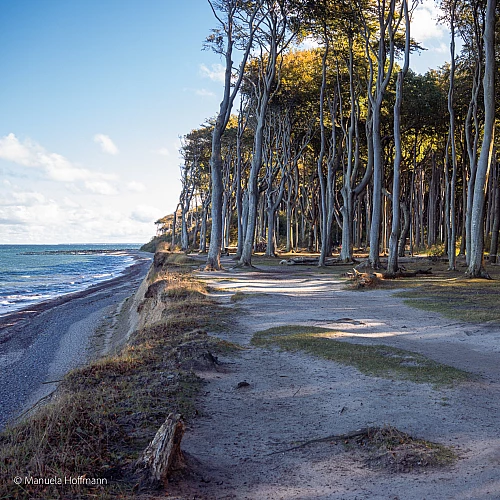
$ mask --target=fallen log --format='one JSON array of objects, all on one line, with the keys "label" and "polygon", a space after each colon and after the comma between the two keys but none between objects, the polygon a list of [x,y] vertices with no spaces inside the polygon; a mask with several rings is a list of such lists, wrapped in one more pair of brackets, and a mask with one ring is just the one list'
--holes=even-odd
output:
[{"label": "fallen log", "polygon": [[[279,263],[282,265],[319,265],[319,257],[293,257],[289,259],[284,259]],[[326,258],[325,261],[325,266],[344,265],[352,263],[358,262],[354,259],[350,262],[346,262],[340,259],[336,258]]]},{"label": "fallen log", "polygon": [[185,429],[185,427],[180,415],[171,413],[157,432],[153,440],[144,451],[136,463],[136,469],[140,475],[140,488],[155,488],[166,485],[168,481],[168,476],[172,470],[177,470],[184,467],[184,460],[180,445]]},{"label": "fallen log", "polygon": [[404,278],[415,277],[418,275],[428,275],[432,274],[432,268],[429,268],[425,270],[423,269],[419,269],[415,271],[408,271],[400,269],[400,270],[395,273],[388,273],[388,272],[383,274],[383,279],[391,279]]},{"label": "fallen log", "polygon": [[287,260],[283,260],[279,263],[281,264],[292,265],[307,265],[316,264],[316,266],[319,262],[319,258],[315,257],[294,257]]}]

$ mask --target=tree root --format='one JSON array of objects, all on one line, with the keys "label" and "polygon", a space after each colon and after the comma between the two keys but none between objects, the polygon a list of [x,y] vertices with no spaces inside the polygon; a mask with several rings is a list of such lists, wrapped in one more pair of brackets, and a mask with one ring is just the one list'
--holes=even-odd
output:
[{"label": "tree root", "polygon": [[290,448],[273,452],[263,456],[269,456],[277,454],[291,451],[302,448],[311,444],[316,443],[330,441],[343,441],[363,436],[368,434],[372,431],[376,431],[376,428],[369,427],[361,429],[349,433],[334,435],[330,435],[325,437],[313,439],[300,444]]}]

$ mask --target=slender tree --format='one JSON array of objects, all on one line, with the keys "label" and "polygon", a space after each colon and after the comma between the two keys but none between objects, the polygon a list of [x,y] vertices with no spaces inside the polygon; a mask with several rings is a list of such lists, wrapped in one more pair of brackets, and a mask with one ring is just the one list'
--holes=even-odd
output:
[{"label": "slender tree", "polygon": [[483,80],[484,102],[484,113],[485,117],[482,146],[477,168],[471,218],[471,253],[467,274],[471,277],[489,277],[484,268],[483,262],[484,242],[484,210],[487,181],[493,155],[495,120],[495,37],[496,5],[496,0],[487,0],[484,36],[485,60],[485,67]]},{"label": "slender tree", "polygon": [[[229,121],[233,104],[238,93],[244,75],[244,71],[253,43],[254,36],[259,24],[256,18],[262,7],[264,0],[259,0],[252,2],[244,2],[240,0],[208,0],[219,26],[207,40],[207,44],[224,57],[225,62],[224,85],[224,92],[219,111],[213,131],[212,140],[211,166],[212,184],[211,209],[212,221],[211,235],[206,268],[210,270],[219,270],[223,231],[222,221],[223,177],[223,167],[221,151],[221,145],[222,137]],[[235,47],[242,49],[243,56],[238,69],[236,79],[232,82],[233,72],[233,51]]]},{"label": "slender tree", "polygon": [[396,273],[398,270],[398,243],[400,223],[400,190],[401,186],[400,173],[402,157],[401,124],[401,107],[403,88],[403,81],[409,67],[410,45],[410,20],[408,4],[408,0],[403,0],[403,4],[406,36],[405,37],[405,58],[403,68],[398,72],[396,84],[396,100],[394,106],[394,138],[396,151],[394,161],[392,201],[392,224],[389,242],[388,273]]}]

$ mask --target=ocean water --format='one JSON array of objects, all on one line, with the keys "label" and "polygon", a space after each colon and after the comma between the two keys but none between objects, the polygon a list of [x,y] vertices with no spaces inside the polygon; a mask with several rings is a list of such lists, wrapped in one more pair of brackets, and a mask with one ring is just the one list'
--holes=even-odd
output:
[{"label": "ocean water", "polygon": [[86,245],[0,245],[0,317],[23,308],[69,293],[84,290],[93,285],[117,277],[135,261],[129,250],[139,249],[139,244],[113,244],[93,245]]}]

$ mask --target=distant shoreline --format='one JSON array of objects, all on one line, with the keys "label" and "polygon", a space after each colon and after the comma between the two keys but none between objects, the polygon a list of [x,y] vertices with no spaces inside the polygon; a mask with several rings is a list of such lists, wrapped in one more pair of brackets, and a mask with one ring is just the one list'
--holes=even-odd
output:
[{"label": "distant shoreline", "polygon": [[[19,322],[24,322],[41,313],[53,307],[56,307],[76,298],[82,297],[108,286],[116,280],[120,280],[127,276],[133,276],[135,273],[135,266],[137,266],[137,261],[142,257],[151,255],[139,250],[126,249],[98,250],[92,251],[93,254],[98,253],[130,255],[135,261],[125,268],[118,276],[98,283],[93,284],[82,290],[64,293],[58,296],[25,306],[17,310],[0,315],[0,346],[4,341],[4,331],[17,326]],[[22,255],[33,255],[53,253],[52,251],[43,251],[30,253],[32,252],[23,253]],[[55,251],[63,254],[68,254],[68,252],[76,252],[75,251]],[[82,249],[81,252],[91,251]]]},{"label": "distant shoreline", "polygon": [[56,386],[47,382],[59,379],[69,370],[87,362],[96,329],[126,298],[134,294],[150,268],[152,255],[136,250],[129,252],[135,259],[133,264],[125,269],[120,276],[94,285],[82,291],[67,294],[9,314],[1,318],[0,335],[0,429],[23,409],[53,390]]}]

